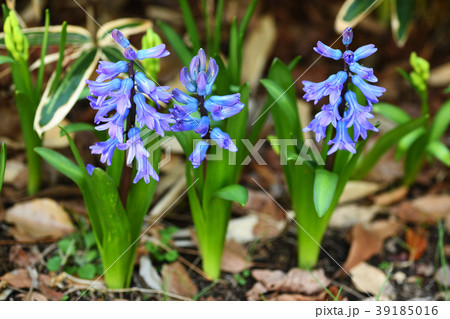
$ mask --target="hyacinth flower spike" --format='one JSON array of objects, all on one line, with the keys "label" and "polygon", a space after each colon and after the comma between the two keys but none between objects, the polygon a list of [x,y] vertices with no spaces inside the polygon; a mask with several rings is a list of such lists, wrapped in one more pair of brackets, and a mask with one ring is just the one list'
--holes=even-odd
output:
[{"label": "hyacinth flower spike", "polygon": [[[338,150],[346,150],[352,153],[356,152],[355,145],[359,138],[366,139],[368,130],[379,131],[367,120],[374,117],[371,113],[373,103],[378,103],[378,99],[387,89],[366,82],[374,83],[378,81],[372,69],[362,65],[357,62],[373,54],[377,51],[373,44],[365,45],[353,51],[347,48],[352,42],[354,31],[350,28],[346,28],[342,36],[342,41],[346,48],[344,52],[330,47],[319,41],[314,50],[322,56],[336,60],[344,60],[344,70],[332,75],[327,80],[317,83],[303,80],[305,94],[303,98],[308,101],[314,100],[315,105],[324,97],[329,96],[329,103],[324,105],[321,110],[303,131],[314,131],[317,143],[325,137],[328,126],[332,125],[336,130],[336,136],[327,143],[332,146],[328,152],[328,156]],[[348,84],[350,77],[353,84],[360,89],[367,101],[368,106],[361,106],[356,99],[356,94],[348,89]],[[353,126],[353,140],[349,135],[348,130]]]},{"label": "hyacinth flower spike", "polygon": [[[111,165],[113,155],[116,149],[120,151],[128,150],[127,164],[131,165],[134,160],[137,165],[137,172],[133,182],[137,183],[142,178],[146,183],[150,183],[150,177],[158,181],[158,176],[148,161],[150,154],[145,148],[140,137],[141,132],[140,128],[145,126],[149,129],[163,137],[166,131],[170,131],[170,125],[175,122],[171,115],[158,112],[158,110],[147,103],[147,99],[153,101],[159,109],[159,102],[167,103],[172,99],[172,95],[169,91],[169,87],[157,85],[142,72],[135,72],[133,67],[137,60],[142,60],[150,58],[160,58],[170,55],[163,44],[148,49],[135,51],[121,32],[116,29],[112,33],[113,39],[124,49],[123,53],[125,60],[116,62],[100,61],[97,71],[98,77],[93,81],[86,80],[92,96],[88,98],[93,109],[97,110],[95,120],[97,130],[108,130],[109,139],[105,142],[99,142],[90,147],[93,154],[101,154],[101,162]],[[122,73],[129,76],[123,79],[119,77]]]},{"label": "hyacinth flower spike", "polygon": [[[173,132],[188,131],[193,131],[206,140],[199,141],[189,158],[194,168],[198,168],[205,157],[209,146],[208,141],[210,139],[214,140],[220,148],[226,149],[232,152],[237,152],[237,148],[233,143],[227,133],[223,132],[218,128],[211,128],[211,122],[216,121],[220,121],[238,114],[243,109],[244,104],[240,102],[240,93],[221,96],[210,96],[211,94],[213,85],[219,71],[218,65],[213,58],[209,58],[208,65],[206,65],[206,55],[203,49],[200,49],[195,57],[191,61],[189,68],[183,67],[180,73],[180,81],[191,95],[187,94],[180,90],[175,88],[172,92],[176,103],[170,111],[176,122],[171,128]],[[200,118],[194,116],[197,111],[200,113]]]}]

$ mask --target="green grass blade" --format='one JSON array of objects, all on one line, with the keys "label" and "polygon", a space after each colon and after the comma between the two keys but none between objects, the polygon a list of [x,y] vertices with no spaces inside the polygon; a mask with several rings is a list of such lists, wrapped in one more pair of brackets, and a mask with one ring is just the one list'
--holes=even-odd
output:
[{"label": "green grass blade", "polygon": [[214,30],[213,41],[212,56],[217,55],[220,53],[220,49],[221,31],[223,14],[224,6],[224,0],[219,0],[217,4],[215,19]]},{"label": "green grass blade", "polygon": [[55,76],[52,84],[51,85],[50,94],[53,94],[56,89],[58,85],[62,69],[62,65],[64,58],[65,47],[66,43],[67,31],[67,23],[68,22],[64,21],[61,28],[61,38],[59,48],[59,56],[56,67]]},{"label": "green grass blade", "polygon": [[192,58],[195,54],[189,49],[175,30],[165,23],[161,21],[158,21],[158,25],[161,29],[167,40],[171,45],[178,56],[182,62],[184,66],[189,66],[190,62]]},{"label": "green grass blade", "polygon": [[50,10],[46,9],[45,14],[45,31],[41,50],[40,63],[36,85],[35,92],[35,98],[39,101],[41,96],[44,74],[45,66],[45,62],[44,62],[47,51],[48,41],[49,24],[50,22],[49,11]]},{"label": "green grass blade", "polygon": [[197,52],[201,47],[198,29],[197,28],[196,23],[189,5],[189,2],[186,0],[179,0],[179,2],[185,23],[188,34],[194,50],[194,52]]}]

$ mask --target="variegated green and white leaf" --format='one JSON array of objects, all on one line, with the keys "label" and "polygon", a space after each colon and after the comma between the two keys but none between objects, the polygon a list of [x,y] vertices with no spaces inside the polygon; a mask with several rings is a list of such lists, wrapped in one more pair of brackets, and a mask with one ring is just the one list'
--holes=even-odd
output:
[{"label": "variegated green and white leaf", "polygon": [[391,0],[391,26],[393,35],[399,47],[403,47],[408,37],[409,32],[411,23],[413,18],[415,5],[415,0]]},{"label": "variegated green and white leaf", "polygon": [[[84,28],[77,26],[71,25],[67,25],[67,33],[66,44],[71,45],[80,45],[88,43],[93,43],[93,40],[89,31]],[[41,45],[44,37],[45,27],[35,27],[33,28],[27,28],[22,30],[22,31],[28,39],[29,45]],[[60,42],[60,37],[62,26],[49,26],[48,45],[58,45]],[[0,33],[0,46],[1,48],[5,47],[4,38],[4,33]]]},{"label": "variegated green and white leaf", "polygon": [[112,62],[116,62],[124,59],[123,53],[121,49],[118,45],[114,46],[108,46],[102,47],[101,58],[103,60],[111,61]]},{"label": "variegated green and white leaf", "polygon": [[100,47],[108,45],[115,42],[112,38],[111,33],[114,29],[117,29],[123,33],[127,37],[131,36],[136,34],[145,32],[147,29],[151,28],[153,24],[149,20],[134,18],[124,18],[111,21],[103,25],[97,32],[96,36]]},{"label": "variegated green and white leaf", "polygon": [[[69,112],[81,94],[85,85],[85,81],[92,74],[96,67],[100,56],[100,50],[96,49],[91,49],[82,53],[71,66],[65,75],[60,84],[55,91],[50,97],[50,85],[47,85],[38,107],[34,121],[34,128],[39,135],[46,131],[56,126]],[[47,83],[53,83],[53,76]]]},{"label": "variegated green and white leaf", "polygon": [[346,27],[353,27],[362,20],[369,14],[377,7],[381,4],[383,0],[346,0],[340,9],[336,18],[335,23],[335,28],[336,32],[341,33],[345,30]]}]

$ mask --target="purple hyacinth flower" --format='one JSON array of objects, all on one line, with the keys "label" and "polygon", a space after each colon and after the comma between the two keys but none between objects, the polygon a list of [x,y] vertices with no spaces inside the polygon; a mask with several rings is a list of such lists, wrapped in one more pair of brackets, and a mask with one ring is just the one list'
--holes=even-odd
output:
[{"label": "purple hyacinth flower", "polygon": [[368,101],[370,107],[373,103],[377,103],[378,101],[377,97],[380,97],[386,90],[385,88],[369,84],[365,82],[362,78],[357,75],[353,75],[355,76],[352,76],[352,80],[353,84],[357,86],[361,91]]},{"label": "purple hyacinth flower", "polygon": [[206,56],[204,51],[201,48],[198,53],[191,61],[189,68],[183,67],[180,73],[180,81],[186,88],[190,93],[196,93],[200,96],[206,96],[211,94],[213,84],[217,76],[218,71],[218,67],[216,61],[212,58],[209,59],[209,63],[206,69]]},{"label": "purple hyacinth flower", "polygon": [[126,49],[130,44],[129,40],[118,30],[116,29],[115,28],[112,32],[112,36],[115,42],[119,44],[123,49]]},{"label": "purple hyacinth flower", "polygon": [[121,87],[121,80],[117,78],[107,82],[101,82],[86,80],[86,82],[88,85],[90,90],[89,93],[94,96],[98,96],[99,97],[108,95],[111,92],[117,90]]},{"label": "purple hyacinth flower", "polygon": [[350,66],[350,70],[355,73],[360,77],[365,80],[371,82],[377,82],[378,80],[376,76],[375,76],[372,68],[365,67],[360,65],[359,63],[355,62],[354,64]]},{"label": "purple hyacinth flower", "polygon": [[200,166],[206,155],[206,153],[209,147],[208,143],[202,140],[197,143],[195,148],[191,155],[189,156],[189,160],[192,164],[194,169],[198,168]]},{"label": "purple hyacinth flower", "polygon": [[346,63],[350,66],[352,66],[355,62],[354,58],[354,54],[353,51],[349,50],[346,50],[343,55],[343,58]]},{"label": "purple hyacinth flower", "polygon": [[128,69],[127,62],[123,61],[119,61],[115,63],[113,62],[105,61],[101,61],[100,60],[98,69],[95,71],[100,75],[96,78],[95,82],[102,82],[108,80],[110,80],[116,77],[121,73],[127,72]]},{"label": "purple hyacinth flower", "polygon": [[123,54],[125,58],[131,61],[135,60],[137,57],[137,55],[134,49],[130,46],[131,47],[127,47],[124,51]]},{"label": "purple hyacinth flower", "polygon": [[341,93],[344,84],[347,79],[347,73],[343,71],[339,71],[338,73],[330,76],[327,80],[317,83],[306,81],[302,82],[304,86],[303,90],[305,91],[303,98],[308,101],[314,100],[314,104],[317,104],[319,100],[325,96],[329,95],[330,103],[334,105],[337,101]]},{"label": "purple hyacinth flower", "polygon": [[347,122],[347,128],[353,126],[354,130],[354,140],[357,141],[360,135],[363,139],[367,139],[367,131],[370,130],[377,132],[380,131],[367,120],[375,117],[370,113],[373,108],[361,106],[357,101],[356,93],[349,91],[345,93],[345,99],[349,106],[347,113],[345,116],[344,121]]},{"label": "purple hyacinth flower", "polygon": [[189,116],[182,119],[176,119],[175,118],[176,122],[172,127],[171,125],[171,130],[174,132],[189,131],[194,130],[198,127],[199,121],[198,119],[195,119],[190,116]]},{"label": "purple hyacinth flower", "polygon": [[99,142],[91,146],[90,147],[92,154],[101,154],[101,159],[99,160],[103,163],[106,163],[109,167],[111,164],[114,151],[119,143],[118,139],[116,138],[111,138],[106,141],[102,142]]},{"label": "purple hyacinth flower", "polygon": [[316,114],[314,119],[310,123],[310,124],[302,130],[305,132],[312,131],[315,133],[315,137],[317,142],[318,143],[326,137],[326,129],[331,123],[335,128],[337,125],[337,121],[341,120],[342,118],[339,113],[338,108],[342,101],[342,98],[339,98],[335,105],[330,105],[330,104],[322,106],[322,111]]},{"label": "purple hyacinth flower", "polygon": [[352,28],[348,27],[344,30],[342,37],[342,42],[345,46],[349,46],[347,45],[351,44],[353,37],[353,32]]},{"label": "purple hyacinth flower", "polygon": [[172,94],[166,91],[170,88],[167,86],[157,87],[155,83],[147,78],[142,72],[135,73],[135,79],[139,89],[143,93],[144,93],[151,99],[159,106],[158,101],[163,101],[161,102],[168,103],[172,98]]},{"label": "purple hyacinth flower", "polygon": [[108,130],[108,134],[111,138],[116,139],[121,143],[123,142],[124,122],[128,114],[128,110],[126,110],[125,114],[121,115],[117,112],[112,116],[108,118],[102,118],[102,119],[105,123],[95,127],[95,129],[99,131]]},{"label": "purple hyacinth flower", "polygon": [[170,55],[170,52],[166,50],[166,45],[164,44],[160,44],[156,46],[148,49],[142,50],[138,50],[136,54],[137,58],[137,59],[142,60],[150,58],[161,58]]},{"label": "purple hyacinth flower", "polygon": [[333,60],[337,60],[341,59],[342,55],[342,53],[341,51],[337,49],[333,49],[320,41],[317,42],[317,47],[313,47],[314,51],[325,57],[335,59]]},{"label": "purple hyacinth flower", "polygon": [[204,116],[200,118],[197,128],[195,129],[195,133],[198,133],[203,138],[209,131],[210,120],[208,116]]},{"label": "purple hyacinth flower", "polygon": [[209,58],[208,68],[206,72],[207,80],[206,90],[205,94],[206,96],[211,94],[212,90],[212,87],[218,74],[219,68],[214,58]]},{"label": "purple hyacinth flower", "polygon": [[148,183],[150,182],[150,176],[157,181],[160,181],[158,176],[148,161],[149,153],[144,147],[143,143],[140,137],[140,129],[134,127],[129,130],[128,135],[128,140],[123,144],[118,144],[117,147],[120,150],[128,150],[126,162],[130,166],[135,158],[137,162],[137,173],[133,183],[137,183],[141,178],[144,178],[145,182]]},{"label": "purple hyacinth flower", "polygon": [[194,81],[190,78],[189,73],[186,67],[183,67],[181,71],[180,72],[180,77],[179,75],[180,81],[186,88],[190,93],[195,93],[197,88],[196,85],[195,81]]},{"label": "purple hyacinth flower", "polygon": [[140,128],[145,125],[151,130],[155,130],[156,133],[163,137],[165,136],[165,131],[170,131],[170,127],[169,123],[175,123],[175,121],[170,114],[163,114],[156,111],[156,109],[146,103],[145,95],[138,93],[133,98],[135,102],[136,106],[136,113],[137,115],[136,120]]},{"label": "purple hyacinth flower", "polygon": [[237,152],[238,150],[236,146],[232,141],[229,135],[221,130],[221,129],[217,127],[212,130],[210,135],[211,137],[221,148],[226,149],[232,152]]},{"label": "purple hyacinth flower", "polygon": [[92,174],[95,168],[95,166],[91,164],[87,164],[86,167],[86,169],[89,175],[92,176]]},{"label": "purple hyacinth flower", "polygon": [[197,94],[200,96],[204,96],[206,95],[207,77],[205,72],[204,71],[200,71],[197,77],[196,83],[197,87]]},{"label": "purple hyacinth flower", "polygon": [[240,93],[233,94],[224,96],[211,96],[205,103],[205,109],[209,111],[213,121],[217,121],[225,119],[233,116],[237,114],[242,110],[245,105],[240,102]]},{"label": "purple hyacinth flower", "polygon": [[359,60],[367,57],[371,55],[377,51],[377,49],[373,44],[369,44],[361,47],[354,51],[354,59],[355,61],[359,61]]},{"label": "purple hyacinth flower", "polygon": [[121,86],[119,90],[112,92],[109,94],[112,98],[114,102],[115,104],[116,102],[116,109],[118,113],[122,116],[126,113],[128,114],[128,110],[131,106],[130,98],[131,94],[131,90],[134,84],[132,79],[131,78],[127,78],[123,80],[122,81]]},{"label": "purple hyacinth flower", "polygon": [[329,155],[335,152],[339,149],[342,150],[346,150],[352,153],[356,153],[356,149],[355,148],[356,144],[350,137],[348,133],[347,124],[345,121],[341,120],[342,121],[338,121],[336,129],[336,134],[333,140],[328,141],[328,145],[333,145],[328,152],[327,155]]},{"label": "purple hyacinth flower", "polygon": [[197,105],[192,104],[180,105],[175,104],[169,111],[171,115],[175,118],[179,120],[181,120],[187,117],[197,110]]},{"label": "purple hyacinth flower", "polygon": [[189,105],[195,105],[196,108],[198,105],[198,101],[196,98],[192,97],[180,90],[176,88],[174,88],[172,92],[173,96],[174,99],[178,102],[182,104]]}]

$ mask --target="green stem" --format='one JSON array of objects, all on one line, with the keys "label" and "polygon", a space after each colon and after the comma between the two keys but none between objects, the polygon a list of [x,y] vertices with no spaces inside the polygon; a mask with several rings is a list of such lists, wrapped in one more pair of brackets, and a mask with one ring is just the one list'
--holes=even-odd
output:
[{"label": "green stem", "polygon": [[21,127],[26,150],[28,169],[28,176],[27,193],[30,195],[37,193],[41,184],[41,158],[38,154],[34,152],[34,148],[41,146],[42,142],[40,138],[33,128],[33,123],[35,110],[32,106],[32,103],[28,97],[22,93],[16,92],[15,98],[20,120]]}]

